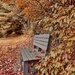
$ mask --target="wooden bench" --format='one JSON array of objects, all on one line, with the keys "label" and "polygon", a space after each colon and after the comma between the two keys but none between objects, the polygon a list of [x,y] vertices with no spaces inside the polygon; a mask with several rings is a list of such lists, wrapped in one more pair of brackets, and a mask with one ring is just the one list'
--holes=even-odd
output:
[{"label": "wooden bench", "polygon": [[[23,75],[28,75],[28,63],[33,63],[33,62],[37,63],[41,58],[42,57],[43,58],[49,53],[50,49],[51,36],[48,34],[38,34],[40,35],[35,35],[34,38],[33,42],[34,48],[26,49],[21,50],[21,57],[20,55],[21,59],[21,64],[23,68]],[[41,57],[38,56],[41,55]]]}]

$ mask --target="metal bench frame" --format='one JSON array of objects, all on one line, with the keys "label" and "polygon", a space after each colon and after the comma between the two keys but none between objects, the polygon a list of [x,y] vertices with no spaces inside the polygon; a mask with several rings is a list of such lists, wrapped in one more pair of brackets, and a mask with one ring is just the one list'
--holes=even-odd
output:
[{"label": "metal bench frame", "polygon": [[33,42],[34,48],[26,49],[21,50],[20,54],[21,56],[20,55],[21,60],[21,64],[23,68],[23,75],[28,75],[28,63],[34,63],[34,62],[36,63],[41,59],[36,57],[36,52],[30,52],[30,50],[32,50],[36,48],[37,46],[38,50],[37,52],[42,50],[46,50],[45,56],[48,55],[48,54],[50,51],[51,37],[49,34],[38,34],[40,35],[35,35],[34,38]]}]

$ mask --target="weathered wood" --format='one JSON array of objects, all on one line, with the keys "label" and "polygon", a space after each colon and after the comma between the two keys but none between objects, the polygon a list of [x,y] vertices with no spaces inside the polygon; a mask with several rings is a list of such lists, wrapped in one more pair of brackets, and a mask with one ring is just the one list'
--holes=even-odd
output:
[{"label": "weathered wood", "polygon": [[39,52],[30,52],[30,49],[25,49],[21,51],[22,53],[21,52],[23,59],[23,61],[29,61],[34,60],[38,60],[38,58],[36,58],[36,54]]},{"label": "weathered wood", "polygon": [[[48,42],[39,41],[35,40],[34,43],[38,43],[39,44],[45,46],[49,45],[48,44]],[[34,45],[35,45],[36,44],[34,44]]]},{"label": "weathered wood", "polygon": [[21,54],[22,54],[23,61],[28,60],[28,59],[24,51],[25,50],[21,50]]},{"label": "weathered wood", "polygon": [[48,34],[38,34],[40,35],[35,35],[34,38],[49,38],[50,35]]},{"label": "weathered wood", "polygon": [[41,38],[34,38],[34,42],[35,40],[38,41],[48,42],[49,39],[47,38],[48,39],[43,38],[45,39]]},{"label": "weathered wood", "polygon": [[47,49],[47,46],[42,45],[38,43],[34,42],[35,45],[45,50]]},{"label": "weathered wood", "polygon": [[26,61],[22,63],[23,65],[23,75],[28,75],[28,61],[27,63]]},{"label": "weathered wood", "polygon": [[[37,47],[38,48],[37,51],[34,51],[34,48],[29,49],[25,49],[21,50],[21,54],[22,56],[21,61],[22,59],[24,60],[20,62],[23,63],[23,75],[28,75],[28,63],[32,62],[30,63],[35,62],[41,59],[39,58],[37,58],[36,55],[42,53],[39,51],[44,50],[46,51],[46,53],[43,54],[46,55],[47,55],[49,51],[50,49],[49,45],[50,47],[50,35],[48,34],[41,34],[39,35],[35,35],[34,38],[33,45]],[[38,51],[39,47],[41,49],[42,50]],[[33,50],[33,51],[32,52],[32,50]],[[27,69],[27,70],[26,71],[26,69]],[[47,51],[48,51],[48,52],[47,52]]]}]

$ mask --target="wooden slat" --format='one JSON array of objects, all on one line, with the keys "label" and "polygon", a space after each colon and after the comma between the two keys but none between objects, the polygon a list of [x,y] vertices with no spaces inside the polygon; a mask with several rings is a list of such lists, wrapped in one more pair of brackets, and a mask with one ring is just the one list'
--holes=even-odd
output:
[{"label": "wooden slat", "polygon": [[39,41],[48,42],[49,41],[48,37],[47,39],[43,38],[34,38],[34,42],[35,40]]},{"label": "wooden slat", "polygon": [[34,46],[35,45],[45,50],[47,50],[47,46],[44,46],[40,44],[34,42]]},{"label": "wooden slat", "polygon": [[38,60],[40,58],[36,58],[36,56],[37,52],[32,52],[28,51],[31,49],[27,49],[28,56],[32,59],[28,59],[31,60]]},{"label": "wooden slat", "polygon": [[27,50],[28,56],[30,59],[28,60],[31,60],[35,57],[28,51],[30,50]]},{"label": "wooden slat", "polygon": [[23,56],[23,61],[29,60],[28,59],[24,51],[25,50],[21,50],[22,58]]},{"label": "wooden slat", "polygon": [[22,60],[25,61],[36,60],[40,59],[38,58],[36,58],[36,52],[29,52],[29,50],[27,49],[24,50],[24,55],[26,55],[27,59],[25,58]]},{"label": "wooden slat", "polygon": [[40,35],[35,35],[34,38],[49,38],[49,34],[38,34]]},{"label": "wooden slat", "polygon": [[32,56],[33,56],[33,60],[39,60],[41,58],[36,58],[36,56],[37,52],[31,52]]},{"label": "wooden slat", "polygon": [[28,59],[27,61],[32,59],[33,58],[29,55],[28,50],[25,49],[24,52]]},{"label": "wooden slat", "polygon": [[[29,52],[32,57],[32,60],[38,60],[41,59],[36,57],[36,56],[38,53],[38,51],[34,52],[36,51],[32,52]],[[29,50],[28,49],[28,51],[29,51]]]},{"label": "wooden slat", "polygon": [[35,39],[34,43],[38,43],[40,45],[47,46],[49,44],[47,42],[37,41]]}]

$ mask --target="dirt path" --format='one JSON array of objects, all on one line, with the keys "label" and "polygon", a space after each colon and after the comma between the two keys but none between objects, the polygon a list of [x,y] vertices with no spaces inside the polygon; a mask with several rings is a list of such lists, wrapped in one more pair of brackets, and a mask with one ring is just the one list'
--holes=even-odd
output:
[{"label": "dirt path", "polygon": [[21,41],[26,42],[30,41],[29,40],[27,34],[26,36],[24,35],[20,36],[13,38],[15,37],[5,38],[1,38],[0,40],[0,44],[4,44],[11,43],[11,44],[16,43]]},{"label": "dirt path", "polygon": [[26,35],[27,36],[24,35],[22,36],[21,36],[13,38],[6,38],[0,39],[0,75],[22,75],[21,67],[20,62],[20,50],[23,48],[28,48],[32,46],[32,44],[31,37]]}]

